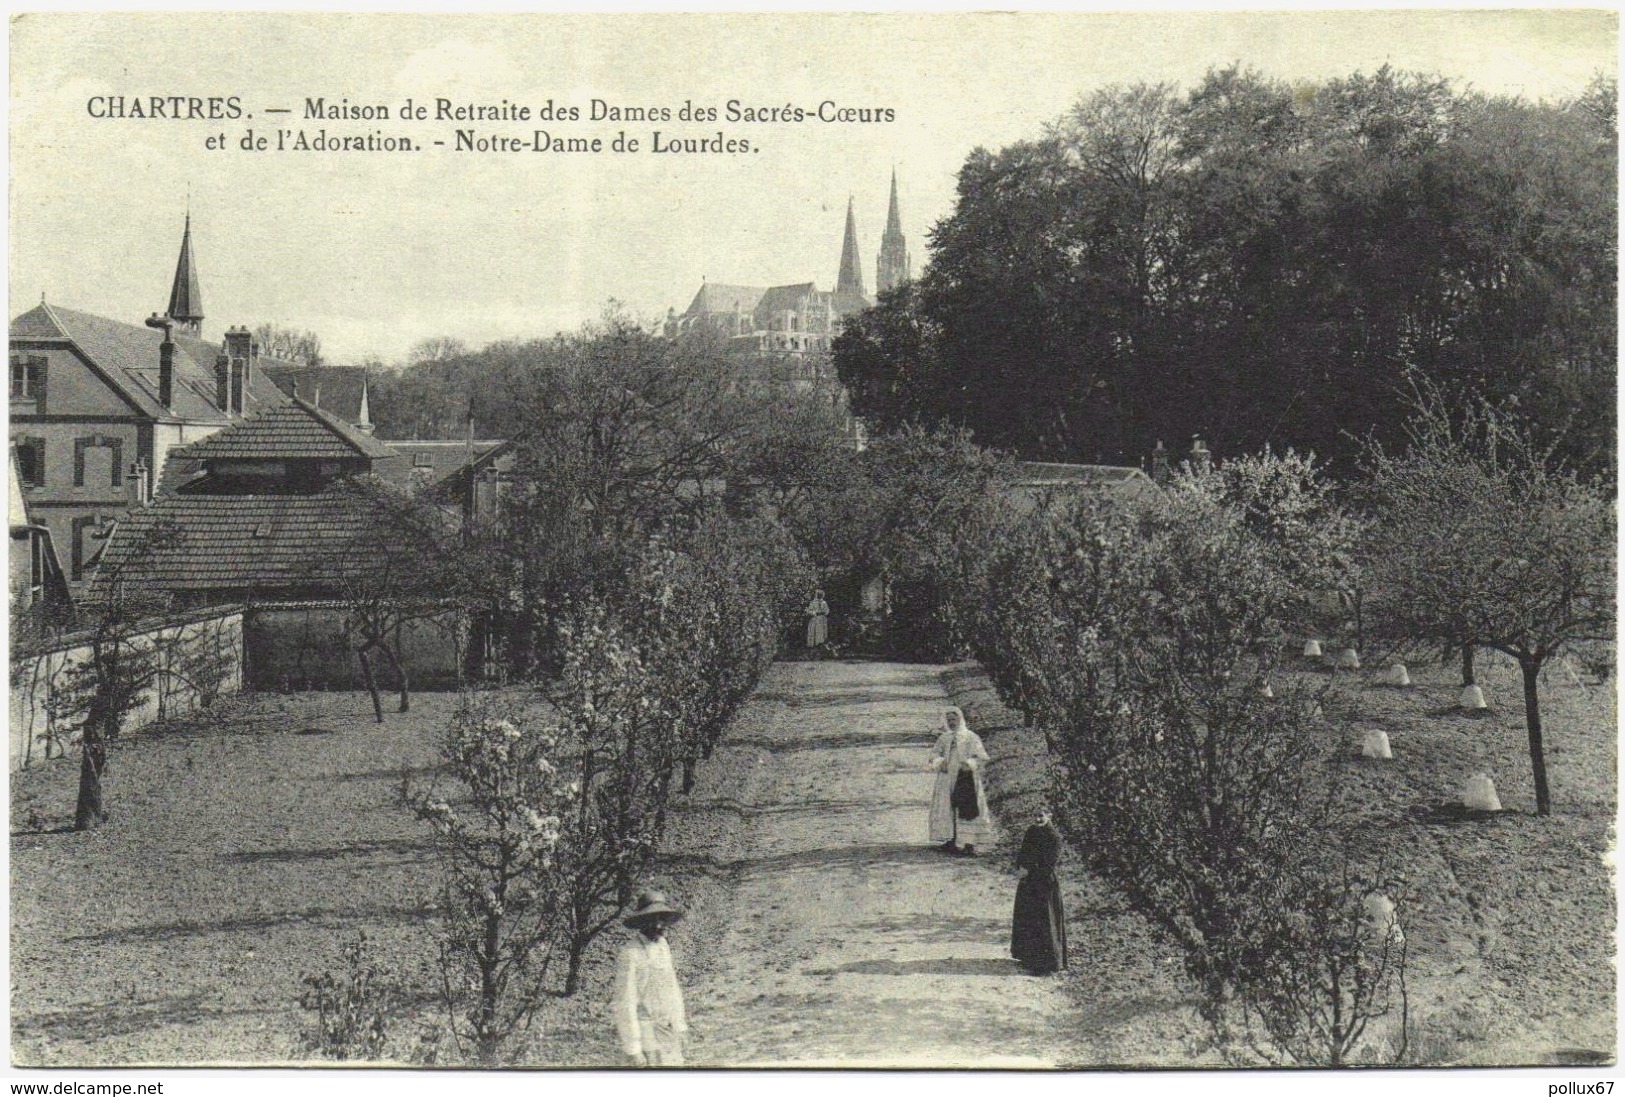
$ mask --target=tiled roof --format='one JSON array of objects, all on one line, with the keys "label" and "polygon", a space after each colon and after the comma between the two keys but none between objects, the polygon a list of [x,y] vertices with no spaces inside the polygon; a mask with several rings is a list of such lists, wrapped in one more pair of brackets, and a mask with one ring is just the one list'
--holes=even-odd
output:
[{"label": "tiled roof", "polygon": [[[381,463],[374,471],[380,478],[402,490],[412,485],[418,490],[431,488],[472,464],[480,464],[506,443],[500,440],[476,440],[472,443],[473,461],[469,457],[470,443],[465,440],[391,441],[385,443],[405,459]],[[429,471],[413,473],[415,468]]]},{"label": "tiled roof", "polygon": [[366,422],[363,400],[367,385],[367,370],[363,367],[339,366],[309,366],[297,364],[278,364],[261,367],[261,372],[287,396],[296,396],[350,424]]},{"label": "tiled roof", "polygon": [[[9,333],[12,339],[68,340],[108,377],[118,390],[143,413],[160,420],[181,419],[194,422],[227,422],[231,418],[217,407],[214,366],[221,347],[178,331],[171,336],[176,346],[173,409],[165,409],[157,396],[161,331],[43,303],[12,320]],[[286,400],[282,393],[256,370],[245,399],[245,410],[249,412]],[[261,359],[262,366],[273,361]]]},{"label": "tiled roof", "polygon": [[758,325],[766,328],[773,312],[786,310],[800,310],[807,298],[817,293],[815,283],[808,283],[769,287],[762,295],[755,309]]},{"label": "tiled roof", "polygon": [[261,411],[190,445],[170,450],[170,460],[206,461],[234,459],[352,459],[359,456],[379,460],[399,457],[396,451],[324,410],[310,405],[298,398]]},{"label": "tiled roof", "polygon": [[[341,577],[343,556],[354,539],[372,520],[360,497],[339,486],[317,494],[243,495],[169,495],[131,513],[114,531],[101,558],[100,576],[120,567],[122,579],[171,590],[308,588],[334,584]],[[181,534],[176,545],[142,552],[137,560],[129,557],[159,521],[172,522]]]}]

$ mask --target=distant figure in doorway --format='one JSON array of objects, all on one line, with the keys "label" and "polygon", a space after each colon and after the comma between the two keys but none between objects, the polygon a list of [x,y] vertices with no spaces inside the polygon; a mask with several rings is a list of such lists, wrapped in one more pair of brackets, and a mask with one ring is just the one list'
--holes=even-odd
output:
[{"label": "distant figure in doorway", "polygon": [[814,597],[805,610],[809,618],[807,629],[807,648],[815,651],[825,645],[828,639],[828,616],[830,611],[822,589],[815,591]]},{"label": "distant figure in doorway", "polygon": [[684,913],[669,903],[659,891],[645,890],[635,900],[633,912],[622,921],[636,933],[620,951],[612,1010],[622,1046],[632,1065],[658,1067],[683,1066],[688,1029],[684,1003],[665,933]]},{"label": "distant figure in doorway", "polygon": [[950,706],[943,714],[944,729],[935,744],[931,766],[937,773],[929,816],[930,839],[946,852],[974,856],[976,843],[987,833],[989,814],[981,771],[989,756],[981,740],[967,725],[960,708]]},{"label": "distant figure in doorway", "polygon": [[1055,872],[1060,850],[1060,837],[1046,811],[1037,823],[1027,829],[1016,863],[1017,868],[1027,871],[1017,887],[1013,917],[1011,955],[1034,975],[1047,975],[1067,967],[1066,925],[1060,888]]}]

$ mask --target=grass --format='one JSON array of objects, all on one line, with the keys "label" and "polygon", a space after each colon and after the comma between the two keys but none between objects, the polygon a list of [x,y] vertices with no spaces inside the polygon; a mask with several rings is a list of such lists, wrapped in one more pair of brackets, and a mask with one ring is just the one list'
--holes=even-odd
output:
[{"label": "grass", "polygon": [[[1377,685],[1380,667],[1337,673],[1327,716],[1339,743],[1339,776],[1364,833],[1402,867],[1411,895],[1402,916],[1410,947],[1414,1061],[1429,1065],[1558,1064],[1615,1055],[1615,907],[1612,860],[1616,808],[1617,716],[1613,684],[1582,680],[1564,668],[1554,668],[1540,686],[1553,814],[1536,817],[1520,680],[1512,662],[1481,653],[1477,673],[1492,710],[1475,718],[1453,708],[1460,688],[1456,668],[1411,667],[1412,688]],[[1004,709],[977,668],[962,665],[947,673],[948,687],[989,745],[995,811],[1014,835],[1041,809],[1047,782],[1043,738]],[[1149,981],[1162,975],[1173,953],[1131,920],[1073,911],[1074,941],[1110,938],[1102,950]],[[1182,1062],[1188,1048],[1143,1021],[1114,1027],[1130,1061]],[[1464,818],[1447,810],[1478,771],[1492,776],[1504,811],[1492,817]],[[1357,757],[1362,736],[1370,728],[1387,731],[1395,758],[1379,762]],[[1284,674],[1324,680],[1327,673],[1307,660],[1296,660]],[[1096,887],[1073,868],[1073,888]],[[1100,988],[1079,988],[1097,1009]]]},{"label": "grass", "polygon": [[[185,722],[145,730],[114,749],[107,783],[112,822],[93,832],[70,831],[78,759],[59,759],[12,776],[12,1048],[18,1064],[263,1063],[293,1060],[305,1018],[297,1003],[304,973],[339,969],[344,946],[365,929],[375,961],[405,989],[405,1004],[390,1036],[390,1056],[407,1060],[418,1041],[413,1017],[433,1014],[430,904],[437,879],[426,830],[397,805],[401,778],[434,779],[436,737],[457,699],[449,694],[417,694],[411,711],[374,724],[367,695],[358,692],[236,698]],[[1477,720],[1448,711],[1457,691],[1452,671],[1412,667],[1415,689],[1377,687],[1375,669],[1341,677],[1344,691],[1328,712],[1346,750],[1349,791],[1379,837],[1399,853],[1417,896],[1403,917],[1412,946],[1417,1043],[1435,1063],[1492,1064],[1583,1061],[1588,1053],[1614,1053],[1614,898],[1607,854],[1615,812],[1615,715],[1612,689],[1556,673],[1543,688],[1554,815],[1535,818],[1516,670],[1483,658],[1479,675],[1495,711]],[[1193,1024],[1175,953],[1098,883],[1074,873],[1068,884],[1076,988],[1091,1047],[1079,1048],[1079,1064],[1212,1065],[1186,1038]],[[994,809],[1015,836],[1038,809],[1046,789],[1041,735],[1013,721],[972,668],[954,668],[948,684],[993,754]],[[592,952],[582,994],[550,1010],[523,1059],[561,1065],[618,1063],[605,1004],[613,941]],[[722,857],[746,822],[720,812],[678,812],[668,847],[695,855],[669,859],[656,883],[689,901],[691,942],[706,937],[705,910],[725,910],[728,881],[705,872],[699,853]],[[1493,775],[1506,813],[1481,822],[1433,822],[1432,808],[1459,798],[1467,775],[1482,770]],[[724,749],[700,777],[720,797],[758,752]],[[1366,727],[1386,729],[1396,757],[1389,763],[1352,758]],[[755,742],[749,718],[736,731],[743,747]]]}]

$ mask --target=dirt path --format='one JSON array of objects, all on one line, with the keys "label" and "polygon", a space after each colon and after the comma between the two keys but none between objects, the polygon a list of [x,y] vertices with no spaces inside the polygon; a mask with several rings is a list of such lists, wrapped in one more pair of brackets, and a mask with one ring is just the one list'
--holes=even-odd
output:
[{"label": "dirt path", "polygon": [[731,865],[732,917],[716,941],[693,944],[708,954],[687,992],[697,1038],[690,1055],[694,1065],[1055,1066],[1065,1045],[1066,1004],[1057,980],[1029,977],[1007,956],[1014,876],[994,858],[954,858],[930,847],[926,827],[933,777],[926,767],[944,699],[937,668],[888,664],[823,662],[781,664],[756,698],[770,707],[728,743],[729,750],[757,754],[746,778],[710,795],[745,817],[743,856]]}]

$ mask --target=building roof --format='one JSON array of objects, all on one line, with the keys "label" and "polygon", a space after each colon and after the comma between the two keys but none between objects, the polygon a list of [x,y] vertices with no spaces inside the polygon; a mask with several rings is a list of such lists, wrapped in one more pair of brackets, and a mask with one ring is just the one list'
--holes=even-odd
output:
[{"label": "building roof", "polygon": [[[390,441],[386,445],[404,458],[381,465],[374,471],[380,478],[400,489],[426,490],[471,467],[482,465],[508,443],[501,440],[476,440],[471,443],[466,440]],[[427,473],[413,471],[427,469]],[[470,459],[470,447],[474,455]]]},{"label": "building roof", "polygon": [[[172,590],[307,588],[333,584],[342,578],[344,555],[358,534],[373,521],[360,497],[339,485],[332,485],[316,494],[234,495],[178,494],[161,497],[120,522],[109,539],[101,559],[100,576],[120,567],[122,580]],[[171,522],[181,535],[174,544],[142,551],[136,549],[159,522]]]},{"label": "building roof", "polygon": [[816,285],[811,282],[796,284],[770,287],[764,290],[756,308],[758,326],[766,327],[772,313],[785,310],[800,309],[808,297],[817,294]]},{"label": "building roof", "polygon": [[362,366],[311,366],[300,364],[278,363],[260,366],[260,371],[281,391],[289,396],[297,396],[348,423],[370,425],[370,411],[368,397],[368,371]]},{"label": "building roof", "polygon": [[1030,489],[1067,488],[1106,492],[1128,498],[1137,498],[1157,491],[1157,485],[1146,473],[1136,467],[1036,462],[1018,462],[1015,482],[1018,487]]},{"label": "building roof", "polygon": [[731,314],[743,311],[753,313],[767,289],[760,287],[705,282],[699,290],[684,315],[691,316],[706,314]]},{"label": "building roof", "polygon": [[[171,337],[176,347],[173,409],[165,409],[158,396],[159,348],[164,336],[159,330],[43,303],[11,320],[11,339],[69,342],[100,371],[127,402],[146,415],[162,421],[229,422],[232,418],[217,406],[214,364],[220,353],[220,346],[176,330]],[[284,395],[260,375],[265,365],[277,361],[262,358],[245,395],[245,412],[285,401]]]},{"label": "building roof", "polygon": [[361,457],[377,460],[399,457],[397,451],[323,409],[315,407],[296,397],[283,403],[262,410],[199,441],[170,450],[170,458],[204,462],[224,460],[351,459]]}]

